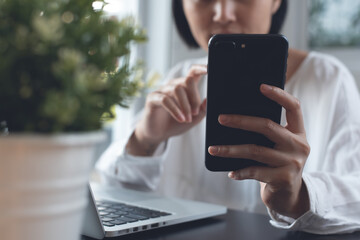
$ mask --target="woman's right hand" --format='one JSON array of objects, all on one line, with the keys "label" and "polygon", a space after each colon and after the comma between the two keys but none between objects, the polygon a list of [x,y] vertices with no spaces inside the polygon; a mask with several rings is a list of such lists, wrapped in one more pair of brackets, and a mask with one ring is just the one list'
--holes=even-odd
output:
[{"label": "woman's right hand", "polygon": [[181,134],[187,131],[192,127],[197,124],[205,117],[206,111],[206,99],[201,101],[199,90],[199,83],[203,75],[207,74],[207,70],[206,65],[193,65],[186,77],[174,79],[169,82],[158,90],[153,92],[148,95],[146,100],[144,116],[137,125],[134,132],[127,145],[127,152],[133,155],[144,156],[148,156],[152,155],[158,145],[170,137]]}]

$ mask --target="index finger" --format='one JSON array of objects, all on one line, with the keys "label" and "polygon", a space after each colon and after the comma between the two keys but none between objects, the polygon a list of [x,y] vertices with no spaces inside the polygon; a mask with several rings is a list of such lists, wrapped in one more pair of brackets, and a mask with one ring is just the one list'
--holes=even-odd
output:
[{"label": "index finger", "polygon": [[265,84],[261,84],[260,89],[263,95],[276,102],[282,106],[286,109],[286,116],[288,125],[287,127],[291,132],[296,133],[305,133],[303,118],[301,107],[299,100],[290,94],[280,88],[272,86]]},{"label": "index finger", "polygon": [[201,99],[198,87],[199,80],[203,78],[200,78],[207,73],[207,69],[206,65],[193,65],[190,70],[187,77],[186,78],[185,83],[187,86],[187,88],[189,100],[192,110],[193,115],[197,115],[199,111],[201,103]]},{"label": "index finger", "polygon": [[194,77],[201,77],[199,76],[203,75],[207,74],[207,67],[206,65],[196,64],[194,65],[192,65],[188,73],[187,77],[193,78]]}]

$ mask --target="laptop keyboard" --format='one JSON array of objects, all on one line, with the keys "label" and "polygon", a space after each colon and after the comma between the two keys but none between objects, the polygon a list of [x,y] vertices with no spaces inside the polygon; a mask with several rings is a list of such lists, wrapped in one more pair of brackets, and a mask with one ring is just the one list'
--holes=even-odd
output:
[{"label": "laptop keyboard", "polygon": [[140,221],[171,215],[171,213],[163,212],[131,205],[122,203],[100,200],[101,201],[96,201],[96,203],[103,225],[108,227],[112,227],[118,225]]}]

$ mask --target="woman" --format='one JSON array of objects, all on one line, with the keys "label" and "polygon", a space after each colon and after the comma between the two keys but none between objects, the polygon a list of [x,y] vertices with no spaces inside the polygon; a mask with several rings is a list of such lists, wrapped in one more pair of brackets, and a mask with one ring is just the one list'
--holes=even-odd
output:
[{"label": "woman", "polygon": [[[360,229],[360,114],[356,107],[360,105],[360,99],[352,76],[343,65],[331,57],[314,52],[308,53],[289,49],[288,67],[285,91],[271,86],[263,85],[259,88],[265,96],[277,102],[284,107],[286,113],[282,118],[282,125],[260,118],[231,115],[219,115],[219,123],[225,126],[258,132],[265,135],[275,143],[275,148],[271,149],[253,145],[225,146],[211,146],[208,151],[211,155],[252,159],[269,165],[269,167],[251,167],[227,174],[208,172],[204,166],[204,119],[206,108],[206,59],[188,60],[174,67],[169,73],[167,83],[160,89],[148,95],[144,111],[131,136],[122,145],[114,143],[103,156],[97,167],[107,179],[119,183],[150,188],[164,194],[223,204],[231,208],[264,213],[268,212],[272,219],[272,224],[276,227],[322,234],[351,232]],[[223,33],[265,34],[279,32],[286,10],[286,0],[173,0],[174,15],[178,30],[189,46],[195,47],[199,46],[206,51],[209,38],[214,34]]]}]

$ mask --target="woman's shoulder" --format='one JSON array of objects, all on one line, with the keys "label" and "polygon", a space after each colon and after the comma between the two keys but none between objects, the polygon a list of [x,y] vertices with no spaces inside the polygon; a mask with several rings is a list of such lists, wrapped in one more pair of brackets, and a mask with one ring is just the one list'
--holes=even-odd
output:
[{"label": "woman's shoulder", "polygon": [[308,98],[310,94],[318,99],[330,95],[341,94],[349,97],[358,95],[358,89],[355,82],[355,79],[345,65],[335,57],[327,54],[311,51],[313,52],[309,52],[292,78],[285,86],[287,91],[299,98]]},{"label": "woman's shoulder", "polygon": [[304,74],[304,73],[308,75],[312,75],[313,80],[317,80],[316,79],[325,83],[329,81],[344,80],[348,79],[348,78],[352,79],[353,78],[351,74],[345,65],[339,60],[336,57],[323,53],[313,51],[308,53],[308,55],[303,62],[299,72]]}]

